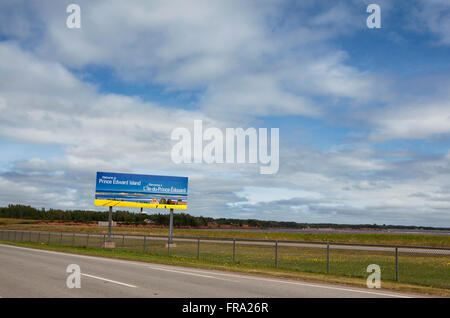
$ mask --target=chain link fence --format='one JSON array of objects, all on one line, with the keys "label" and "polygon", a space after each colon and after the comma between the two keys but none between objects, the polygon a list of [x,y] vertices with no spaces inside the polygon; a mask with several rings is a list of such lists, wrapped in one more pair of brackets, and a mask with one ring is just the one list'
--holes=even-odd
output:
[{"label": "chain link fence", "polygon": [[[250,265],[263,268],[274,268],[303,272],[330,274],[341,276],[366,278],[370,274],[366,272],[368,264],[378,264],[381,269],[381,277],[383,281],[394,281],[440,288],[450,288],[450,248],[416,246],[321,242],[291,241],[278,241],[251,239],[240,239],[213,237],[173,237],[172,244],[168,244],[169,236],[126,234],[120,234],[116,233],[111,235],[111,241],[115,243],[115,251],[129,251],[159,256],[195,259],[216,264],[225,264]],[[102,249],[108,239],[107,234],[55,232],[40,232],[28,231],[0,230],[0,240],[22,242],[32,242],[40,244],[78,247],[94,249]]]}]

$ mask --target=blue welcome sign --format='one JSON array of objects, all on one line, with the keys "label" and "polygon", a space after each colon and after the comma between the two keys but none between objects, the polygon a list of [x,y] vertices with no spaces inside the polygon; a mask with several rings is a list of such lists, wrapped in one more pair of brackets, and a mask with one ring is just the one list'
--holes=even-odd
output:
[{"label": "blue welcome sign", "polygon": [[188,177],[182,177],[133,174],[102,172],[97,172],[95,196],[95,205],[100,206],[131,207],[153,208],[176,209],[187,209],[188,185]]}]

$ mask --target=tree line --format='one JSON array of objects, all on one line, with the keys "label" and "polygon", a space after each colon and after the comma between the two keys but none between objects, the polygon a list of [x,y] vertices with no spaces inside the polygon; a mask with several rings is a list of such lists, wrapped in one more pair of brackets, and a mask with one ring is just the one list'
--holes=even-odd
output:
[{"label": "tree line", "polygon": [[[359,229],[363,228],[374,229],[422,229],[426,230],[431,229],[450,230],[447,228],[441,228],[393,225],[361,224],[356,225],[323,223],[317,224],[280,221],[270,221],[251,219],[214,218],[201,216],[197,217],[184,213],[174,213],[174,226],[188,226],[192,227],[211,226],[251,227],[264,228],[286,228],[295,229],[318,228],[328,228],[341,229],[346,228]],[[0,218],[11,218],[37,220],[68,222],[78,222],[87,223],[108,220],[108,212],[104,212],[85,210],[71,210],[49,209],[42,208],[38,209],[30,206],[9,204],[8,207],[0,207]],[[113,220],[120,223],[140,225],[138,224],[146,224],[146,220],[151,220],[152,224],[160,226],[169,226],[169,213],[147,214],[142,214],[125,211],[115,211],[113,214]]]},{"label": "tree line", "polygon": [[[103,221],[108,221],[108,212],[104,212],[85,210],[73,210],[47,209],[43,208],[39,209],[30,206],[22,205],[14,205],[10,204],[8,207],[0,207],[0,218],[11,218],[35,220],[55,221],[66,222],[80,222],[85,223]],[[169,225],[169,215],[160,213],[156,214],[142,214],[119,210],[112,212],[113,220],[117,222],[129,224],[146,224],[145,220],[151,220],[154,225]],[[195,217],[185,213],[174,213],[174,226],[205,226],[214,220],[211,218]]]}]

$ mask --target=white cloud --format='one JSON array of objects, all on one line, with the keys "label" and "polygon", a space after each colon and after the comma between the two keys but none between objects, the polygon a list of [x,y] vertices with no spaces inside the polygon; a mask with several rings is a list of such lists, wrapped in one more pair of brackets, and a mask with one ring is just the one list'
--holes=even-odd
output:
[{"label": "white cloud", "polygon": [[[11,163],[12,167],[0,175],[0,203],[25,203],[37,206],[72,208],[92,208],[94,174],[99,170],[181,174],[190,176],[191,204],[189,214],[228,217],[246,217],[299,221],[391,223],[441,225],[450,224],[449,214],[444,212],[450,201],[449,154],[427,159],[411,151],[409,161],[388,162],[383,157],[392,155],[365,144],[320,151],[281,142],[280,172],[274,176],[258,175],[258,167],[249,165],[175,165],[170,162],[170,131],[176,127],[192,127],[193,119],[202,119],[206,127],[237,127],[258,116],[301,115],[331,120],[327,106],[346,104],[361,106],[361,112],[375,130],[371,136],[375,141],[395,138],[426,138],[435,134],[448,133],[448,104],[445,98],[428,99],[423,102],[393,103],[392,92],[378,76],[351,66],[349,55],[327,43],[333,36],[350,32],[355,22],[354,10],[347,13],[342,5],[331,7],[323,1],[329,11],[317,16],[293,12],[288,14],[302,14],[302,25],[283,20],[276,1],[251,2],[235,1],[169,1],[140,1],[131,3],[120,1],[80,1],[83,22],[81,30],[69,30],[64,25],[65,4],[42,1],[38,5],[24,2],[23,6],[33,9],[30,19],[25,19],[21,10],[11,10],[16,4],[8,1],[9,10],[0,10],[0,21],[14,41],[0,43],[0,73],[9,80],[0,82],[0,137],[37,144],[50,144],[60,146],[63,154],[52,158],[35,156]],[[148,82],[163,84],[164,89],[179,91],[190,89],[201,91],[197,110],[192,111],[143,100],[134,96],[100,93],[96,86],[82,81],[69,71],[69,67],[82,68],[90,65],[110,67],[120,79],[137,83]],[[367,112],[367,106],[381,101],[389,103],[382,113]],[[304,9],[313,6],[315,0],[296,4]],[[319,107],[315,97],[323,99]],[[285,208],[286,214],[280,214],[280,207]]]},{"label": "white cloud", "polygon": [[246,199],[246,201],[232,203],[231,206],[236,207],[247,205],[255,205],[261,203],[265,203],[284,200],[290,200],[295,198],[310,199],[320,199],[321,197],[320,193],[306,191],[299,189],[282,188],[266,187],[246,187],[235,193],[238,197]]},{"label": "white cloud", "polygon": [[437,43],[441,45],[450,45],[450,2],[446,0],[419,0],[419,7],[414,11],[412,24],[417,24],[413,27],[417,30],[424,27],[426,30],[434,34]]},{"label": "white cloud", "polygon": [[450,102],[446,100],[435,101],[431,100],[392,107],[379,112],[370,119],[375,126],[375,130],[371,133],[370,138],[377,141],[392,139],[424,139],[432,137],[438,134],[446,134],[450,133]]},{"label": "white cloud", "polygon": [[[341,32],[349,32],[349,25],[355,25],[358,16],[354,7],[340,3],[330,9],[326,3],[322,4],[328,11],[324,14],[315,12],[310,16],[300,11],[302,24],[282,20],[286,13],[276,1],[267,0],[257,2],[232,0],[228,1],[131,1],[95,1],[82,1],[78,3],[82,9],[82,28],[78,30],[67,29],[62,21],[61,12],[65,12],[64,4],[46,0],[37,4],[24,3],[22,7],[31,7],[36,13],[30,17],[26,16],[27,10],[23,10],[23,20],[30,20],[40,26],[41,41],[30,46],[42,58],[57,61],[65,66],[79,68],[91,65],[101,65],[112,68],[122,80],[134,82],[149,82],[165,85],[166,89],[177,90],[197,89],[207,91],[200,104],[209,111],[241,113],[248,115],[277,115],[290,114],[316,116],[322,112],[310,99],[315,95],[328,96],[330,101],[341,98],[364,100],[381,96],[373,91],[375,76],[345,64],[345,56],[343,52],[334,53],[334,48],[328,46],[327,40]],[[9,16],[2,17],[11,23],[10,28],[14,28],[20,13],[16,12],[13,19]],[[16,35],[23,42],[29,38]],[[5,10],[11,8],[7,2]]]}]

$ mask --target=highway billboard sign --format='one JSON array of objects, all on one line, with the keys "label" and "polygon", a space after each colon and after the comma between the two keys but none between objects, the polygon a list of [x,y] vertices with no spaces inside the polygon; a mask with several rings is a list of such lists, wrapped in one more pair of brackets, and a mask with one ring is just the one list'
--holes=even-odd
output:
[{"label": "highway billboard sign", "polygon": [[104,172],[97,172],[95,196],[95,205],[100,206],[123,207],[158,208],[169,209],[187,209],[188,185],[188,177],[182,177],[151,175],[131,174]]}]

